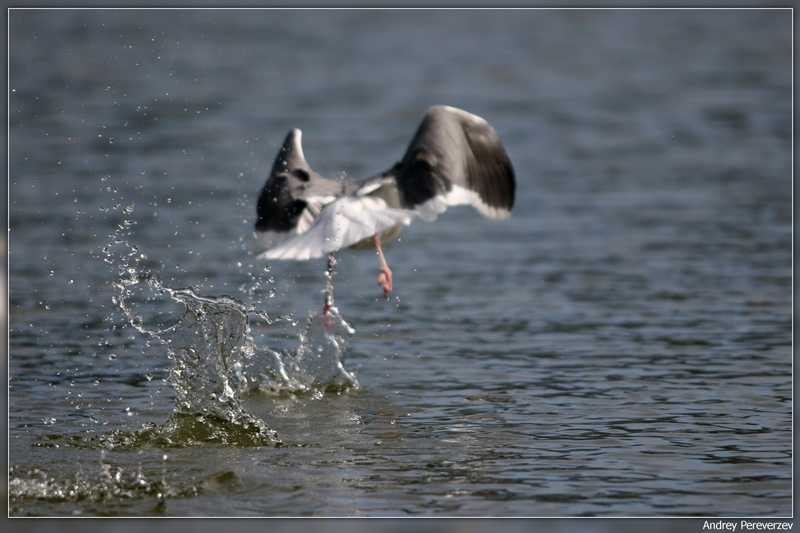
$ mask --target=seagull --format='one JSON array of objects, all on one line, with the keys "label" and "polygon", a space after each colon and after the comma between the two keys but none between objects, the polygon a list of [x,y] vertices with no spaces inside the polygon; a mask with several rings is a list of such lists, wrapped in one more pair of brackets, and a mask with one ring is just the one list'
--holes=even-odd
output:
[{"label": "seagull", "polygon": [[484,216],[494,219],[507,219],[513,206],[516,185],[513,168],[497,133],[483,118],[454,107],[437,105],[428,109],[402,159],[385,172],[363,179],[329,180],[314,172],[306,162],[301,145],[301,130],[294,128],[288,133],[258,198],[253,247],[262,250],[257,259],[306,260],[328,256],[328,292],[322,315],[328,314],[332,300],[332,272],[335,264],[334,252],[347,247],[376,249],[381,266],[378,282],[387,298],[392,290],[392,273],[387,264],[382,248],[416,218],[432,222],[450,206],[471,205]]}]

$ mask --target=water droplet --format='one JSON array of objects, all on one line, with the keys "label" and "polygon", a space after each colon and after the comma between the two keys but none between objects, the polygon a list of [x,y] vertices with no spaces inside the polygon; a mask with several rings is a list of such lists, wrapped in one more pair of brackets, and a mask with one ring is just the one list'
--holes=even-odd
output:
[{"label": "water droplet", "polygon": [[112,353],[108,356],[109,360],[115,360],[117,357],[117,355]]}]

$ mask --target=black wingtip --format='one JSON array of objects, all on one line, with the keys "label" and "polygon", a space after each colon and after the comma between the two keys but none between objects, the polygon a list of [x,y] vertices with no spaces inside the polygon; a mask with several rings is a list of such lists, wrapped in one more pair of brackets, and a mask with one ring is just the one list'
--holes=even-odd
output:
[{"label": "black wingtip", "polygon": [[429,108],[398,169],[400,176],[399,182],[407,205],[412,206],[419,205],[437,195],[447,196],[455,186],[478,195],[448,199],[448,202],[471,203],[483,214],[492,218],[504,218],[508,216],[514,204],[516,181],[513,167],[497,133],[487,121],[480,117],[460,109],[444,105],[434,105]]},{"label": "black wingtip", "polygon": [[307,163],[304,156],[301,143],[302,134],[301,130],[297,128],[293,128],[288,133],[277,156],[272,169],[272,174],[299,169],[307,170],[310,168]]},{"label": "black wingtip", "polygon": [[489,124],[485,122],[479,125],[472,123],[462,124],[464,133],[471,155],[468,159],[468,186],[479,194],[481,198],[489,207],[510,213],[514,205],[516,186],[516,179],[514,170],[509,157],[496,132]]}]

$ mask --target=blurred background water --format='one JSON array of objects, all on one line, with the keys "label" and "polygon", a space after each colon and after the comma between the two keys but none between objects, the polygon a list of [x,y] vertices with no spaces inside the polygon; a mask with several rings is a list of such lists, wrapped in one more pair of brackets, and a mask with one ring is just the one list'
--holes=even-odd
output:
[{"label": "blurred background water", "polygon": [[[11,10],[9,17],[9,512],[10,516],[512,516],[516,517],[791,516],[792,227],[792,22],[789,10],[477,10],[91,10]],[[325,262],[261,264],[249,248],[257,194],[288,128],[302,128],[305,154],[313,169],[326,176],[366,176],[386,169],[400,157],[428,106],[441,102],[485,117],[499,133],[515,166],[519,193],[509,221],[487,221],[468,208],[450,210],[432,224],[417,222],[385,249],[396,284],[390,301],[381,298],[374,253],[342,251],[335,279],[337,308],[354,329],[345,363],[360,385],[347,390],[301,394],[252,392],[240,395],[244,409],[276,431],[281,446],[143,443],[115,447],[116,439],[169,419],[176,407],[168,349],[132,326],[115,299],[115,282],[136,275],[211,296],[230,295],[272,317],[250,316],[251,361],[295,350],[306,318],[321,307]],[[145,324],[158,328],[176,322],[184,307],[166,294],[131,295]],[[483,526],[462,522],[459,531]]]}]

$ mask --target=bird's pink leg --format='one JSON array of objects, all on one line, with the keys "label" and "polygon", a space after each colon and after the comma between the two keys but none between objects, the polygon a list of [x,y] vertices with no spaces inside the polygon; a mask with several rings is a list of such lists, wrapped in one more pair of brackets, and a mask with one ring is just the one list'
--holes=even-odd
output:
[{"label": "bird's pink leg", "polygon": [[392,289],[392,275],[391,271],[388,267],[381,248],[380,236],[374,235],[373,240],[381,262],[381,272],[378,278],[378,283],[383,288],[384,296],[388,297]]}]

